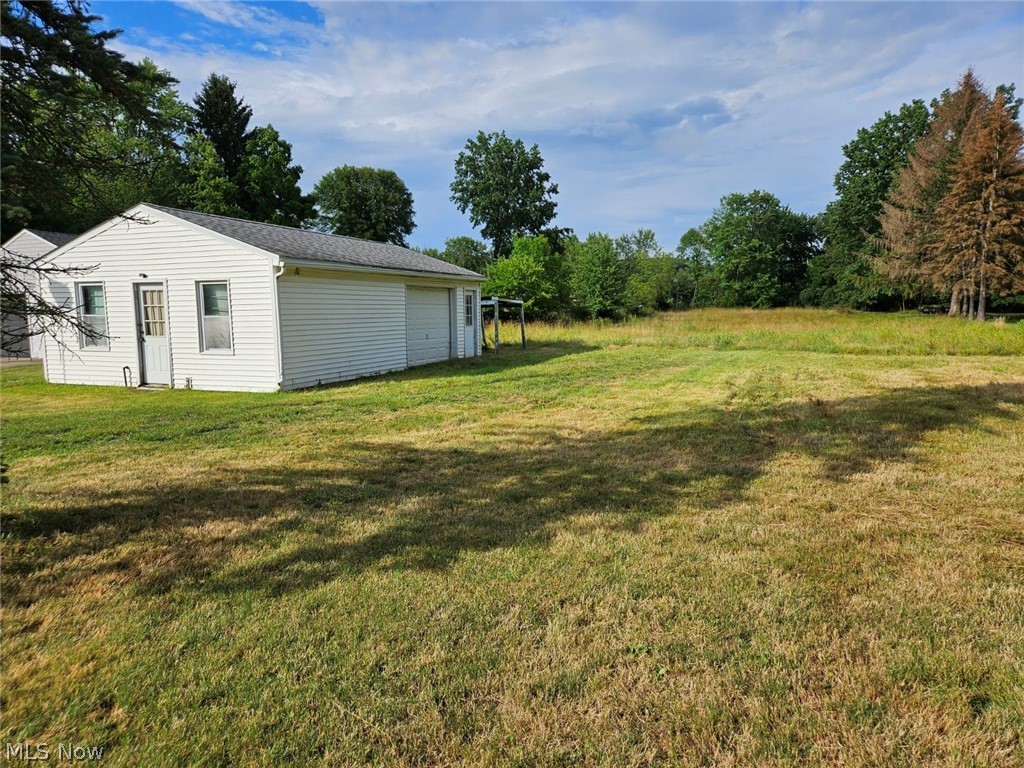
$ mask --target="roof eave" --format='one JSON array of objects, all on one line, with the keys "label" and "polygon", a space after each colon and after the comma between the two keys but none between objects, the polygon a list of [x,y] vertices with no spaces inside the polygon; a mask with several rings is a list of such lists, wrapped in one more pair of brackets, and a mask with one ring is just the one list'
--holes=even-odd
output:
[{"label": "roof eave", "polygon": [[300,259],[283,256],[281,260],[282,264],[294,266],[373,274],[382,274],[407,277],[415,277],[427,279],[440,279],[482,283],[486,281],[486,277],[475,273],[466,275],[450,273],[392,269],[313,259]]}]

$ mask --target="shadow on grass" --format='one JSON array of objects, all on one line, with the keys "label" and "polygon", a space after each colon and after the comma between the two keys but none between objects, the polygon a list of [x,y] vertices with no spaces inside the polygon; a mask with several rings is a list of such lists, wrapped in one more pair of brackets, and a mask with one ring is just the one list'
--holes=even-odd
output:
[{"label": "shadow on grass", "polygon": [[[529,343],[525,350],[518,345],[507,347],[503,345],[499,355],[491,349],[484,349],[480,356],[455,359],[417,366],[388,375],[387,378],[395,380],[412,380],[461,377],[488,374],[539,364],[557,358],[594,351],[601,348],[573,340],[560,340],[555,342]],[[367,379],[363,378],[312,387],[308,389],[327,389],[365,383]]]},{"label": "shadow on grass", "polygon": [[[521,430],[513,443],[473,435],[460,447],[423,447],[403,442],[365,441],[336,445],[337,454],[310,456],[319,468],[278,467],[223,471],[200,481],[77,497],[69,507],[38,506],[4,518],[5,535],[22,540],[71,531],[73,545],[31,547],[38,557],[7,564],[7,598],[19,602],[20,573],[28,576],[61,560],[71,579],[77,567],[85,577],[107,570],[130,573],[129,582],[146,594],[178,588],[227,593],[247,590],[279,595],[366,569],[445,569],[467,552],[518,546],[544,546],[569,516],[593,515],[608,529],[632,530],[675,509],[680,502],[709,510],[742,498],[778,455],[795,453],[817,460],[822,481],[839,482],[882,463],[913,462],[916,448],[929,433],[954,428],[976,428],[983,418],[1020,419],[1013,407],[1024,405],[1024,384],[994,384],[983,386],[911,388],[829,402],[813,400],[772,405],[735,403],[627,422],[616,431],[567,434],[545,429]],[[102,564],[75,566],[70,559],[116,548],[118,555],[82,561]]]}]

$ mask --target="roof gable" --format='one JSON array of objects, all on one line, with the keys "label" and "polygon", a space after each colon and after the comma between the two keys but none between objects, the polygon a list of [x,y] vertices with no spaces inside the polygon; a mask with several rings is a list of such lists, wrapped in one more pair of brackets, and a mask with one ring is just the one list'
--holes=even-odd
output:
[{"label": "roof gable", "polygon": [[55,247],[60,247],[74,240],[78,235],[66,233],[40,230],[34,229],[26,229],[26,231],[50,243]]},{"label": "roof gable", "polygon": [[148,204],[143,204],[147,207],[286,259],[306,261],[317,261],[338,265],[346,265],[383,271],[416,272],[432,275],[484,279],[479,274],[401,246],[318,232]]},{"label": "roof gable", "polygon": [[7,248],[21,237],[28,235],[50,245],[52,249],[58,248],[70,242],[78,236],[67,233],[45,231],[43,230],[25,228],[3,243],[3,247]]}]

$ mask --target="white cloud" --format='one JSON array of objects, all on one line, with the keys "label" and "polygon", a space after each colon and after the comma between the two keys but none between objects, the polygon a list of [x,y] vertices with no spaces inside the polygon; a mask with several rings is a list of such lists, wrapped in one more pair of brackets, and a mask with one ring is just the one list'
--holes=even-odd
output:
[{"label": "white cloud", "polygon": [[305,36],[311,38],[320,38],[322,33],[319,25],[294,20],[265,6],[258,6],[235,0],[173,0],[176,4],[187,10],[194,12],[208,21],[256,34],[274,37],[293,35]]},{"label": "white cloud", "polygon": [[[419,6],[317,4],[321,23],[298,22],[264,6],[183,1],[202,21],[252,33],[248,51],[178,42],[139,46],[127,38],[119,44],[131,57],[151,56],[182,80],[182,94],[191,94],[212,70],[234,78],[260,123],[272,122],[294,145],[308,187],[335,164],[364,163],[394,168],[404,178],[415,178],[420,225],[434,242],[469,227],[447,200],[452,161],[465,140],[479,130],[504,130],[539,145],[560,188],[560,223],[583,231],[653,225],[667,244],[673,244],[684,227],[699,221],[725,193],[765,187],[796,208],[820,209],[828,199],[842,144],[885,112],[913,98],[931,98],[972,63],[991,84],[1020,78],[1021,18],[1005,5],[833,4],[807,6],[675,4],[620,6],[541,5]],[[261,46],[275,50],[274,59],[261,54]]]}]

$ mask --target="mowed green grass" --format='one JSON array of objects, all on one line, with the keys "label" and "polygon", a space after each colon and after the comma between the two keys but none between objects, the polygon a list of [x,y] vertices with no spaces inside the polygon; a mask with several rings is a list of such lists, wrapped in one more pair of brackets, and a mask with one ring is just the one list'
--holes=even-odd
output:
[{"label": "mowed green grass", "polygon": [[732,765],[1019,766],[1024,764],[1024,328],[903,314],[888,316],[794,310],[678,313],[622,325],[531,326],[531,347],[321,390],[265,395],[47,386],[37,366],[3,371],[3,456],[10,466],[2,519],[2,740],[105,746],[104,765],[511,765],[532,766]]}]

